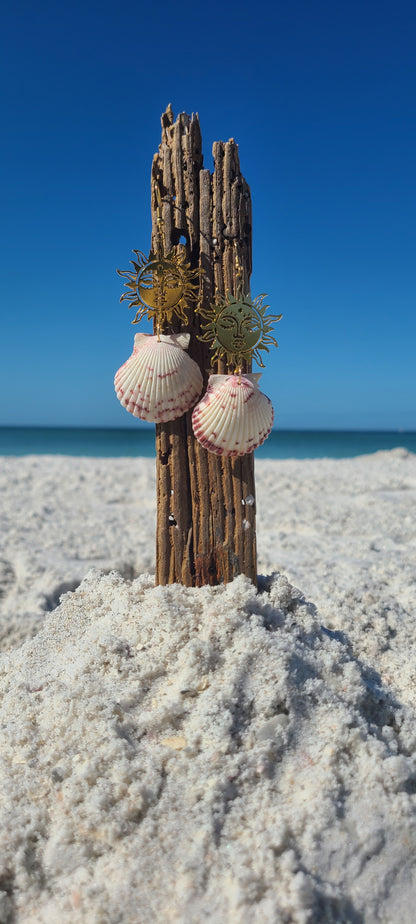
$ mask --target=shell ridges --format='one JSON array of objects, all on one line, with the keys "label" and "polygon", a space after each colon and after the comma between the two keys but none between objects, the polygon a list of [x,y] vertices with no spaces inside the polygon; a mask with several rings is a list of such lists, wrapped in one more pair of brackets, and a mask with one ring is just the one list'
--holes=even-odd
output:
[{"label": "shell ridges", "polygon": [[260,374],[243,374],[226,375],[214,375],[210,377],[206,393],[194,409],[192,416],[193,429],[196,438],[204,448],[213,453],[226,456],[239,456],[253,451],[264,442],[271,430],[274,418],[273,408],[269,398],[261,392],[257,385]]},{"label": "shell ridges", "polygon": [[133,353],[117,372],[114,381],[117,396],[124,408],[134,416],[147,421],[157,423],[166,422],[180,417],[194,405],[200,394],[202,387],[202,376],[198,366],[185,351],[189,343],[189,334],[165,335],[160,336],[138,333],[135,337]]}]

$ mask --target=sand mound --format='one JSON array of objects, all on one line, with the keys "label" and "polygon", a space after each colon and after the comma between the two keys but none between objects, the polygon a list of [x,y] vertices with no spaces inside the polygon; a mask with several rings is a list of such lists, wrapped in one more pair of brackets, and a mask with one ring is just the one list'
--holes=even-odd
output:
[{"label": "sand mound", "polygon": [[34,639],[1,656],[1,819],[0,920],[54,924],[182,922],[333,922],[414,921],[416,843],[416,722],[413,712],[392,699],[373,671],[355,659],[342,635],[322,627],[314,607],[278,573],[258,595],[244,577],[226,587],[190,589],[177,585],[157,589],[147,573],[130,583],[118,575],[92,571],[73,594],[68,592]]}]

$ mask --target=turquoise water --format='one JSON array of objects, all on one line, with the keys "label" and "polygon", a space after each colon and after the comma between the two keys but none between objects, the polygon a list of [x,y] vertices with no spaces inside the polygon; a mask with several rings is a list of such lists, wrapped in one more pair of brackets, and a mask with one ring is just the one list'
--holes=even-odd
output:
[{"label": "turquoise water", "polygon": [[[140,456],[151,457],[155,455],[155,444],[154,427],[140,427],[134,429],[42,428],[38,427],[0,427],[0,455],[57,454],[98,457]],[[416,432],[342,431],[308,431],[274,430],[264,444],[255,452],[256,458],[280,459],[285,458],[344,458],[402,447],[416,454]]]}]

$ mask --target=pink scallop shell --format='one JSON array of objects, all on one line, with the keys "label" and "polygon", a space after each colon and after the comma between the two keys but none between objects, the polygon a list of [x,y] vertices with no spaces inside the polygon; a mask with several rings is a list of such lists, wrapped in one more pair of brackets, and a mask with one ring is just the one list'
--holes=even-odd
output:
[{"label": "pink scallop shell", "polygon": [[200,395],[202,387],[202,375],[198,366],[185,351],[189,343],[190,334],[161,335],[159,340],[156,335],[138,333],[135,337],[133,353],[117,372],[114,381],[117,396],[123,407],[134,416],[155,423],[166,422],[180,417],[194,405]]},{"label": "pink scallop shell", "polygon": [[273,408],[270,399],[259,390],[258,383],[261,373],[241,375],[212,375],[209,380],[206,394],[195,407],[192,414],[192,423],[195,436],[204,448],[213,453],[226,456],[239,456],[251,452],[264,442],[271,430],[274,418]]}]

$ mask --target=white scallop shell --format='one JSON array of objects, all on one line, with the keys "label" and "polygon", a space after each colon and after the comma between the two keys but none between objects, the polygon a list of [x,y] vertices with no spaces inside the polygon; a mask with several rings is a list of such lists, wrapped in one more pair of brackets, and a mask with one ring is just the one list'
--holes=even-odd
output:
[{"label": "white scallop shell", "polygon": [[262,373],[254,374],[212,375],[209,379],[206,393],[193,410],[192,423],[195,437],[207,450],[218,455],[231,456],[239,456],[251,452],[264,442],[271,430],[274,417],[273,407],[269,398],[260,391],[257,385]]},{"label": "white scallop shell", "polygon": [[190,334],[160,335],[160,339],[155,335],[139,333],[135,335],[133,353],[117,372],[114,381],[116,393],[123,407],[135,416],[147,421],[158,423],[172,420],[181,416],[193,406],[201,393],[202,385],[202,375],[198,366],[185,351],[189,344]]}]

